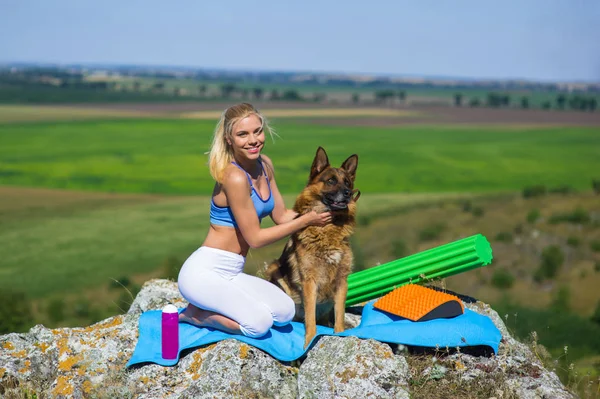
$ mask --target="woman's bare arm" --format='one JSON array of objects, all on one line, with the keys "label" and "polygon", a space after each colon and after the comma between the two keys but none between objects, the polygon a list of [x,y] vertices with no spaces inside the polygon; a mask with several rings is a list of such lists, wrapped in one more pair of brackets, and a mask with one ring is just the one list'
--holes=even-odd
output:
[{"label": "woman's bare arm", "polygon": [[299,214],[293,210],[286,208],[283,198],[278,189],[275,180],[273,180],[271,185],[272,193],[275,199],[275,206],[271,214],[272,220],[277,224],[283,224],[288,222],[296,218]]},{"label": "woman's bare arm", "polygon": [[275,242],[307,226],[312,225],[323,226],[331,221],[331,214],[328,212],[321,213],[311,212],[293,219],[286,223],[267,228],[261,228],[257,214],[250,196],[250,188],[246,176],[242,170],[230,168],[225,175],[222,187],[227,199],[228,204],[233,214],[238,227],[243,237],[251,248],[259,248]]}]

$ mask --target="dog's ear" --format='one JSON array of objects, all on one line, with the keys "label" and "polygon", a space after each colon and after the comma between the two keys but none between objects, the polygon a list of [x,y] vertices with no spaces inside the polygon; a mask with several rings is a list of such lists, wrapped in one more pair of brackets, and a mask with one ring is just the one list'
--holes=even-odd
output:
[{"label": "dog's ear", "polygon": [[347,171],[351,177],[352,180],[354,181],[358,164],[358,155],[354,154],[353,154],[344,161],[341,167],[343,169]]},{"label": "dog's ear", "polygon": [[317,150],[315,157],[312,164],[310,173],[309,182],[313,180],[316,176],[324,170],[330,165],[329,162],[328,157],[325,151],[321,146]]}]

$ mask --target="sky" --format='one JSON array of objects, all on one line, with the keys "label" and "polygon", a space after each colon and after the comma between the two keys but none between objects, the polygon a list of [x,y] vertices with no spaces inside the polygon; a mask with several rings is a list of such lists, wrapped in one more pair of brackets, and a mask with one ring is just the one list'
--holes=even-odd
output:
[{"label": "sky", "polygon": [[0,0],[0,63],[20,62],[160,65],[262,71],[297,71],[409,76],[450,77],[474,79],[523,79],[541,81],[573,81],[600,82],[600,0],[483,0],[307,1],[289,2],[284,1],[122,0]]}]

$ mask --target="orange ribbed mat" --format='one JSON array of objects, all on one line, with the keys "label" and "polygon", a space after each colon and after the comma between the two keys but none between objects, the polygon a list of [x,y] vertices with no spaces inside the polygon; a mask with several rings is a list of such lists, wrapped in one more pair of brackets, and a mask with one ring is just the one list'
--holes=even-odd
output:
[{"label": "orange ribbed mat", "polygon": [[464,306],[461,300],[456,296],[418,285],[413,284],[409,284],[395,289],[375,302],[373,306],[376,308],[413,321],[424,321],[439,318],[443,318],[454,317],[464,313]]}]

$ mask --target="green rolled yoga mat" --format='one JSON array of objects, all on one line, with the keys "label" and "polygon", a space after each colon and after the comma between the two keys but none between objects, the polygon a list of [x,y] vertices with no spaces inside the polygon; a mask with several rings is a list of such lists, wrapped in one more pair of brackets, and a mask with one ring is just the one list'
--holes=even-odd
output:
[{"label": "green rolled yoga mat", "polygon": [[400,286],[411,283],[417,283],[426,279],[443,278],[490,264],[493,257],[491,247],[487,239],[481,233],[447,244],[443,245],[384,264],[361,271],[352,273],[348,277],[348,292],[345,306],[350,306],[376,298],[380,297]]}]

